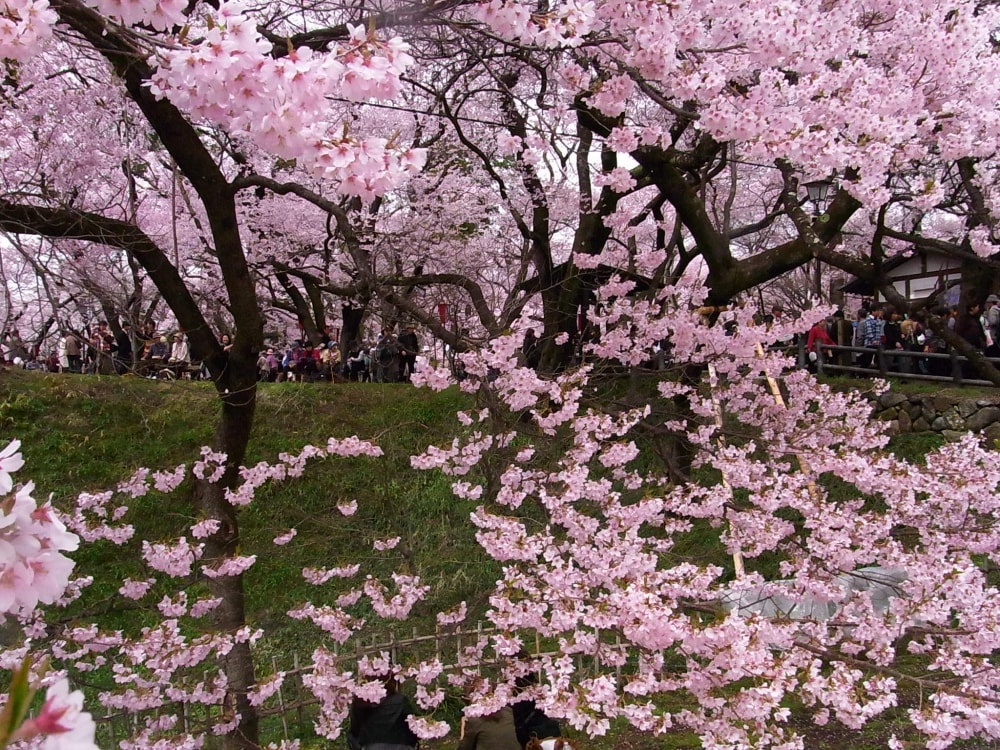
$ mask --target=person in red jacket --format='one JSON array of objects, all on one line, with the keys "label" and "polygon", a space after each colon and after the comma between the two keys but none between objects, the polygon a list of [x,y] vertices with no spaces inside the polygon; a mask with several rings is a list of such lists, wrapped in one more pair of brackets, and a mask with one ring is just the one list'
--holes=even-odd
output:
[{"label": "person in red jacket", "polygon": [[833,321],[832,317],[827,319],[818,321],[810,328],[807,336],[806,347],[809,357],[811,371],[815,370],[814,364],[818,357],[818,350],[822,348],[822,355],[825,361],[831,361],[833,354],[832,350],[823,347],[837,345],[830,336],[828,332],[828,327]]}]

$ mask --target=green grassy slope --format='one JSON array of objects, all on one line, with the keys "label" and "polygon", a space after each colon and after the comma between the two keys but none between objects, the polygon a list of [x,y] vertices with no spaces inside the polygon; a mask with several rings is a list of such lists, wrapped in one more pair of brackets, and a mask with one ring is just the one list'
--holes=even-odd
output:
[{"label": "green grassy slope", "polygon": [[[263,660],[284,663],[294,651],[306,659],[322,637],[314,627],[289,619],[284,612],[309,599],[318,604],[332,592],[309,586],[300,575],[304,566],[325,567],[355,562],[377,577],[399,569],[420,575],[435,588],[429,600],[417,607],[415,622],[405,624],[422,632],[433,628],[433,613],[465,599],[476,621],[500,571],[477,547],[468,517],[473,504],[453,497],[447,476],[412,469],[408,458],[431,444],[448,443],[456,427],[455,410],[471,405],[457,390],[435,394],[400,384],[262,384],[255,430],[246,464],[275,460],[280,452],[296,452],[306,444],[324,445],[329,437],[359,436],[379,444],[385,452],[384,458],[331,459],[311,466],[305,477],[265,488],[241,515],[244,552],[260,555],[247,577],[249,619],[269,632],[261,650]],[[194,459],[210,437],[218,405],[210,384],[195,382],[157,382],[134,378],[76,376],[4,371],[0,372],[0,448],[11,438],[20,438],[27,465],[16,479],[36,481],[38,499],[52,494],[55,505],[63,507],[76,492],[109,489],[142,466],[162,470]],[[124,612],[114,592],[123,576],[147,577],[139,561],[140,539],[169,540],[182,533],[195,514],[183,487],[169,497],[154,493],[136,502],[132,519],[139,529],[135,540],[121,549],[106,543],[85,545],[75,555],[81,571],[98,576],[87,596],[86,611],[71,613],[82,621],[99,617],[109,626],[133,629],[154,621],[153,615],[134,608]],[[818,727],[796,713],[791,718],[815,750],[883,748],[889,735],[906,724],[903,709],[888,712],[859,734],[834,725]],[[583,750],[663,750],[701,746],[688,732],[653,738],[618,727],[609,737],[582,742]],[[681,554],[696,561],[710,545],[695,536]],[[385,553],[372,550],[374,539],[401,536],[401,546]],[[293,526],[299,533],[286,547],[273,547],[271,539]],[[336,509],[337,503],[357,499],[358,513],[346,519]],[[908,454],[913,446],[899,445],[896,449]]]},{"label": "green grassy slope", "polygon": [[[359,436],[382,446],[384,458],[329,459],[311,465],[305,477],[265,487],[241,516],[244,552],[260,555],[247,577],[249,614],[254,623],[273,631],[271,647],[282,652],[293,648],[308,654],[317,636],[310,627],[294,623],[283,613],[306,600],[316,601],[317,590],[301,578],[303,566],[325,567],[355,562],[376,576],[400,569],[419,574],[436,588],[433,597],[418,609],[418,627],[442,605],[463,600],[482,605],[499,570],[482,556],[467,520],[471,506],[452,497],[449,480],[436,472],[423,472],[410,468],[409,456],[446,437],[454,425],[454,412],[467,402],[457,391],[434,394],[401,384],[262,384],[255,427],[246,465],[276,460],[280,452],[298,452],[305,444],[324,445],[329,437]],[[0,374],[0,441],[19,438],[27,465],[17,479],[35,481],[39,498],[52,494],[55,505],[64,506],[77,492],[109,489],[143,466],[156,470],[192,462],[210,438],[218,404],[209,383],[162,382],[133,378],[57,375],[10,371]],[[181,534],[194,516],[184,485],[169,497],[154,493],[137,501],[131,519],[140,532],[124,549],[105,543],[85,545],[75,556],[82,572],[97,571],[98,602],[111,595],[123,576],[147,577],[138,563],[140,539],[167,540]],[[371,544],[376,538],[402,537],[396,550],[375,553]],[[275,547],[270,540],[293,526],[299,534],[285,547]],[[359,511],[348,519],[335,509],[338,503],[357,499]],[[121,612],[120,628],[142,624],[144,618]]]}]

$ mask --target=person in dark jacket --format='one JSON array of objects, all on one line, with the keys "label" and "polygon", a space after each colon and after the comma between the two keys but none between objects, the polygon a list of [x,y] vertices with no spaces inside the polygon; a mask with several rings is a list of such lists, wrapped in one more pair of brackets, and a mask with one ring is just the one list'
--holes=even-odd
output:
[{"label": "person in dark jacket", "polygon": [[984,330],[980,320],[980,305],[976,303],[971,303],[966,306],[965,311],[956,317],[954,331],[978,351],[982,352],[986,347],[986,339]]},{"label": "person in dark jacket", "polygon": [[903,350],[904,346],[901,326],[902,320],[902,316],[893,309],[887,313],[888,317],[884,326],[884,349],[886,353],[887,366],[890,371],[898,371],[900,368],[900,358],[891,356],[892,353]]},{"label": "person in dark jacket", "polygon": [[[514,702],[512,708],[515,731],[520,744],[523,749],[533,737],[539,740],[561,736],[561,729],[558,721],[546,715],[541,709],[537,707],[534,700],[522,699]],[[538,683],[538,675],[533,672],[516,679],[515,685],[520,692]]]},{"label": "person in dark jacket", "polygon": [[521,745],[517,736],[513,716],[513,712],[511,706],[505,706],[492,714],[478,717],[463,717],[462,724],[462,731],[457,750],[521,750]]},{"label": "person in dark jacket", "polygon": [[401,364],[401,378],[405,381],[409,381],[414,371],[418,353],[419,353],[419,341],[413,326],[407,326],[397,339],[400,350]]},{"label": "person in dark jacket", "polygon": [[114,353],[115,369],[120,375],[131,370],[134,364],[130,325],[125,324],[115,333],[114,338],[115,346]]},{"label": "person in dark jacket", "polygon": [[414,713],[413,706],[408,697],[399,691],[397,680],[391,676],[385,679],[386,695],[379,703],[375,704],[356,697],[351,705],[348,733],[348,747],[352,750],[412,750],[418,746],[418,739],[407,723],[407,717]]}]

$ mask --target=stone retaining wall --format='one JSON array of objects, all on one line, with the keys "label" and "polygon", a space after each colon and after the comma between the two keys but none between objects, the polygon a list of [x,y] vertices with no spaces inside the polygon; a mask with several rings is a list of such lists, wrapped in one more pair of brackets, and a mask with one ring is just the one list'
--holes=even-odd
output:
[{"label": "stone retaining wall", "polygon": [[895,431],[902,433],[919,432],[938,432],[951,440],[968,431],[981,432],[988,440],[1000,440],[1000,401],[988,399],[964,399],[946,395],[907,395],[892,391],[888,391],[874,399],[873,410],[876,418],[894,423]]}]

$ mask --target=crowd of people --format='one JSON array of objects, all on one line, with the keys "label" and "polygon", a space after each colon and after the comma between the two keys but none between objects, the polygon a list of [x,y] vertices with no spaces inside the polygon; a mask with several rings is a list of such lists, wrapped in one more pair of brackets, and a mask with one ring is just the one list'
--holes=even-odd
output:
[{"label": "crowd of people", "polygon": [[329,338],[317,346],[308,341],[295,340],[283,349],[271,346],[261,353],[257,363],[261,380],[266,382],[336,380],[340,379],[356,381],[385,382],[406,382],[412,376],[421,347],[414,326],[406,326],[398,336],[388,327],[384,327],[373,345],[362,343],[354,347],[342,361],[337,343]]},{"label": "crowd of people", "polygon": [[[201,364],[192,360],[187,338],[182,330],[158,331],[153,323],[134,331],[125,323],[113,333],[105,321],[78,331],[67,331],[57,348],[43,357],[23,340],[16,329],[9,329],[0,336],[0,349],[5,364],[36,370],[99,374],[137,374],[153,378],[201,378],[207,375]],[[949,353],[948,344],[929,326],[923,313],[905,316],[891,307],[869,301],[849,320],[841,309],[803,334],[810,369],[815,369],[820,356],[826,365],[877,370],[881,361],[889,372],[951,376],[951,363],[944,357],[922,356]],[[385,326],[374,343],[359,343],[342,358],[338,342],[324,335],[319,345],[299,338],[283,346],[269,346],[260,352],[257,364],[261,382],[342,380],[380,382],[406,382],[412,376],[421,348],[414,326],[408,324],[398,335]],[[990,293],[981,304],[934,308],[932,313],[945,321],[946,326],[984,356],[1000,358],[1000,296]],[[530,368],[539,366],[540,344],[533,330],[526,331],[522,347],[523,362]],[[785,317],[781,306],[774,306],[769,314],[754,315],[753,324],[771,327]],[[220,335],[223,351],[232,347],[229,334]],[[720,321],[730,332],[737,322],[732,318]],[[792,339],[777,344],[791,347]],[[845,351],[840,347],[849,347],[864,351]]]},{"label": "crowd of people", "polygon": [[5,331],[0,339],[5,363],[31,370],[93,374],[124,374],[128,372],[146,375],[150,377],[196,377],[200,368],[192,363],[187,339],[182,331],[158,332],[152,323],[134,331],[126,323],[113,333],[106,322],[102,321],[92,326],[86,326],[80,331],[70,330],[60,339],[58,347],[43,355],[37,349],[26,344],[16,329]]},{"label": "crowd of people", "polygon": [[[828,363],[840,366],[876,369],[879,353],[884,357],[886,369],[891,372],[931,375],[950,375],[951,365],[945,358],[918,355],[946,354],[951,350],[944,339],[929,326],[924,315],[905,316],[889,305],[872,304],[858,310],[854,321],[847,320],[840,309],[830,317],[815,324],[806,335],[805,347],[813,364],[819,355]],[[931,312],[944,321],[946,326],[978,352],[988,357],[1000,357],[1000,296],[990,293],[982,304],[974,302],[962,307],[956,306],[935,308]],[[851,347],[865,350],[861,352],[845,351],[828,347]]]},{"label": "crowd of people", "polygon": [[[16,329],[9,329],[0,336],[0,346],[5,364],[32,370],[110,375],[131,373],[157,379],[198,379],[208,375],[200,363],[192,359],[186,334],[179,330],[158,331],[154,323],[135,330],[125,323],[114,334],[103,320],[78,332],[70,329],[61,339],[58,347],[43,355],[25,342]],[[268,346],[258,355],[259,380],[266,382],[340,380],[387,382],[408,381],[414,370],[420,349],[420,342],[413,326],[406,326],[398,336],[385,327],[375,343],[357,345],[342,362],[338,343],[325,336],[320,344],[297,338],[284,346]],[[232,347],[230,334],[222,334],[219,340],[224,352]]]}]

